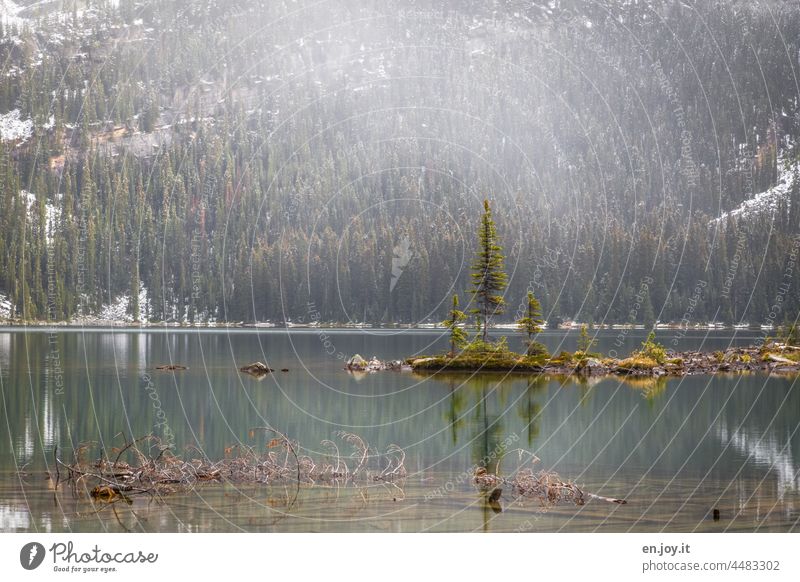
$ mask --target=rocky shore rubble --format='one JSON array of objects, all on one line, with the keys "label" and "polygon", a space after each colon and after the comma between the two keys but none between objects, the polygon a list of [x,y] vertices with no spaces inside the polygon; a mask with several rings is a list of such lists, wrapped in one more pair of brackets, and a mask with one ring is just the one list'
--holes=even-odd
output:
[{"label": "rocky shore rubble", "polygon": [[412,366],[400,360],[390,361],[382,361],[374,356],[368,361],[358,354],[348,359],[345,365],[345,370],[352,372],[369,372],[367,373],[382,371],[412,371]]},{"label": "rocky shore rubble", "polygon": [[505,359],[487,358],[485,362],[473,355],[468,362],[462,357],[437,356],[410,358],[405,361],[382,361],[374,357],[369,362],[357,354],[349,359],[345,366],[345,370],[362,372],[393,371],[434,371],[439,370],[462,371],[497,371],[590,376],[616,375],[660,377],[752,372],[773,373],[800,373],[800,348],[778,343],[771,343],[765,346],[731,347],[723,351],[666,351],[666,356],[661,362],[636,354],[624,359],[588,357],[565,353],[536,363],[527,358],[513,354]]}]

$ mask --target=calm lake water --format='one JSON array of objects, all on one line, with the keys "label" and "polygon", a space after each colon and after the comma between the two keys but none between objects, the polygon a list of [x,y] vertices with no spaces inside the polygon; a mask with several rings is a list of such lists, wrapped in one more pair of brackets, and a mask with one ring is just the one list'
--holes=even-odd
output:
[{"label": "calm lake water", "polygon": [[[0,329],[0,531],[761,531],[800,530],[800,393],[795,378],[763,375],[700,376],[666,380],[625,381],[615,377],[582,381],[496,374],[429,376],[390,372],[354,376],[342,370],[342,358],[357,353],[389,360],[446,349],[446,339],[435,331],[271,330],[61,330],[51,336],[47,330]],[[342,430],[357,433],[382,452],[393,443],[405,449],[408,478],[394,485],[302,488],[293,504],[285,487],[208,485],[158,501],[143,497],[110,506],[74,498],[68,490],[55,493],[46,475],[56,444],[68,460],[76,443],[93,440],[109,449],[122,443],[121,433],[138,436],[165,432],[161,417],[174,435],[177,452],[187,457],[223,458],[225,449],[239,443],[264,447],[262,434],[251,435],[251,428],[269,425],[297,440],[312,457],[324,454],[321,442]],[[464,473],[505,444],[530,451],[541,459],[540,465],[578,483],[587,491],[628,500],[627,506],[591,501],[583,507],[561,506],[544,511],[533,503],[513,503],[504,495],[501,512],[486,505]],[[715,350],[757,342],[758,334],[711,331],[677,338],[668,331],[658,338],[669,347]],[[642,332],[602,331],[597,351],[625,354],[642,342]],[[260,381],[239,373],[237,367],[255,360],[265,361],[280,371]],[[545,332],[541,338],[551,350],[575,349],[575,333]],[[183,372],[156,372],[154,367],[172,362],[189,366]],[[514,469],[516,452],[503,460],[503,469]],[[518,349],[521,337],[511,332],[508,342]],[[720,509],[720,520],[712,520],[711,509]]]}]

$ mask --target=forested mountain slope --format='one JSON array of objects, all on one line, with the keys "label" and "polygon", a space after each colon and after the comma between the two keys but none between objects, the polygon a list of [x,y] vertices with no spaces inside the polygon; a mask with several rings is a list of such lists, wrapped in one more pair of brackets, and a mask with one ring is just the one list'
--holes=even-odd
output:
[{"label": "forested mountain slope", "polygon": [[[452,293],[465,291],[482,199],[490,198],[507,254],[509,321],[529,288],[541,299],[545,316],[609,322],[681,321],[779,322],[800,308],[800,285],[792,281],[799,242],[800,188],[798,181],[800,6],[795,2],[608,0],[594,2],[306,0],[22,2],[2,1],[0,17],[0,308],[15,318],[62,320],[101,313],[157,321],[417,321],[443,319]],[[735,211],[770,190],[770,204],[751,212]]]}]

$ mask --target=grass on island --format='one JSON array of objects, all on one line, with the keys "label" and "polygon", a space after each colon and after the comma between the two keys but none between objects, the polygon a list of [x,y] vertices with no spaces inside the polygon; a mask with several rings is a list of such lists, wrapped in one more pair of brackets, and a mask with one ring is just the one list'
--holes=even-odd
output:
[{"label": "grass on island", "polygon": [[[651,332],[639,348],[622,360],[603,356],[585,349],[573,352],[563,351],[556,355],[550,355],[543,344],[532,340],[527,341],[527,353],[522,354],[509,350],[505,336],[494,342],[486,342],[478,337],[470,341],[461,342],[456,352],[427,356],[418,356],[406,359],[406,363],[418,371],[482,371],[574,373],[583,371],[589,366],[597,366],[618,374],[638,375],[649,372],[656,374],[679,374],[687,365],[704,366],[709,370],[716,370],[722,363],[755,364],[755,358],[748,353],[743,353],[747,348],[713,352],[700,355],[701,364],[691,353],[681,354],[669,353],[663,345],[655,341],[655,335]],[[768,338],[757,353],[761,362],[774,362],[784,366],[800,362],[800,349],[795,344],[800,341],[789,341],[777,342]],[[685,361],[684,357],[689,357],[691,361]]]},{"label": "grass on island", "polygon": [[637,354],[620,361],[618,365],[620,368],[632,370],[651,370],[659,366],[658,362],[655,359]]},{"label": "grass on island", "polygon": [[407,362],[416,370],[459,370],[472,371],[476,370],[487,371],[542,371],[548,360],[541,357],[530,357],[510,352],[506,354],[483,354],[479,353],[469,354],[461,353],[454,356],[444,355],[410,358]]},{"label": "grass on island", "polygon": [[487,342],[477,339],[466,344],[455,354],[450,353],[428,356],[416,356],[405,361],[416,370],[513,371],[543,371],[547,368],[563,367],[572,368],[582,368],[591,358],[601,358],[598,354],[580,351],[572,352],[563,351],[552,357],[542,343],[530,342],[526,355],[509,350],[505,336],[496,342]]}]

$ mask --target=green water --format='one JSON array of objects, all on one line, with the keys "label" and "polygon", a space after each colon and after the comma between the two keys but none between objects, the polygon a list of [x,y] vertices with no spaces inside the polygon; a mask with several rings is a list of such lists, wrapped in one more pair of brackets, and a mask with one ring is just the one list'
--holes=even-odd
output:
[{"label": "green water", "polygon": [[[488,374],[431,377],[391,372],[354,376],[342,370],[342,356],[355,353],[389,359],[444,349],[446,340],[435,332],[296,330],[243,331],[152,330],[28,331],[0,329],[0,531],[797,531],[800,527],[800,393],[794,378],[762,375],[697,377],[636,383],[613,378],[585,381]],[[400,483],[350,487],[303,487],[298,494],[292,488],[211,484],[157,500],[139,496],[132,504],[101,505],[72,495],[45,478],[56,445],[67,460],[78,442],[93,441],[108,450],[123,443],[119,434],[173,436],[177,452],[187,456],[224,457],[225,449],[238,443],[261,446],[264,438],[250,429],[269,424],[299,442],[305,453],[315,457],[325,454],[320,443],[344,430],[359,434],[381,452],[394,443],[405,449],[408,477]],[[513,503],[506,492],[498,513],[475,490],[464,472],[505,443],[531,451],[541,459],[539,467],[553,470],[597,494],[628,499],[627,506],[592,501],[583,507],[561,506],[544,511],[534,503]],[[717,349],[758,340],[754,335],[732,336],[719,331],[674,338],[680,348]],[[604,331],[597,350],[626,353],[642,341],[641,332]],[[258,381],[237,372],[238,366],[260,359],[276,369],[289,368]],[[575,335],[549,331],[543,338],[551,349],[574,349]],[[172,362],[189,366],[183,372],[157,372],[154,367]],[[502,461],[513,469],[516,453]],[[711,508],[720,509],[720,520],[711,519]],[[672,347],[672,337],[667,334],[660,341]]]}]

